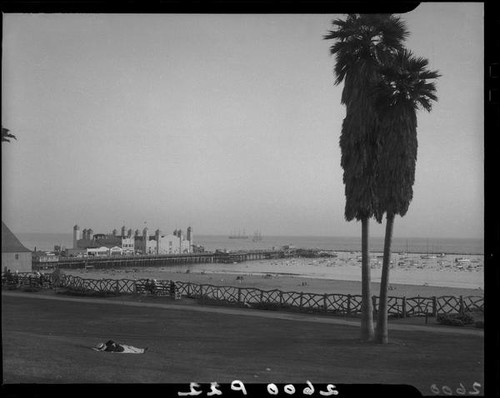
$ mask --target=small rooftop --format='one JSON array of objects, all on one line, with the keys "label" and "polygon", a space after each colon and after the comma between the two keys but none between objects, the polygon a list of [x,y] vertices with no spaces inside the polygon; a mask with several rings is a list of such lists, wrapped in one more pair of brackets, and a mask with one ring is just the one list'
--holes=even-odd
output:
[{"label": "small rooftop", "polygon": [[5,224],[2,220],[2,242],[1,244],[3,253],[31,252],[31,250],[27,249],[12,232]]}]

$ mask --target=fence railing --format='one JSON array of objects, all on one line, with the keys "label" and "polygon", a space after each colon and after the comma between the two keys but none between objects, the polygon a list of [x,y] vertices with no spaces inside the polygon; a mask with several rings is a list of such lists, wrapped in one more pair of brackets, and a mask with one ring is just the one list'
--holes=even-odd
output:
[{"label": "fence railing", "polygon": [[[197,299],[206,303],[225,304],[266,309],[289,309],[312,312],[320,312],[338,315],[360,315],[362,295],[340,294],[321,294],[291,291],[271,290],[264,290],[256,288],[212,285],[178,281],[145,279],[134,280],[124,279],[85,279],[77,276],[63,275],[56,277],[52,274],[38,275],[31,273],[20,273],[2,276],[2,286],[16,288],[23,287],[46,288],[63,288],[78,292],[91,292],[103,294],[137,294],[167,296],[177,297],[184,296]],[[469,311],[484,311],[484,297],[480,296],[398,297],[391,295],[388,299],[388,315],[394,317],[435,316],[442,314],[463,313]],[[379,298],[373,295],[373,305],[375,313],[378,308]]]}]

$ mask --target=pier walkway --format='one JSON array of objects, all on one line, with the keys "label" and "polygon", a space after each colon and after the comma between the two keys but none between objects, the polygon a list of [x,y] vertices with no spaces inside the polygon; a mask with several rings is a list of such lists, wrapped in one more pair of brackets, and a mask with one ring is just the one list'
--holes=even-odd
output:
[{"label": "pier walkway", "polygon": [[[62,258],[58,261],[50,264],[52,266],[57,264],[57,267],[63,269],[92,268],[121,267],[141,267],[188,264],[207,263],[237,263],[247,261],[268,259],[285,257],[285,252],[280,250],[256,250],[254,251],[222,252],[195,253],[187,254],[127,256],[88,257],[80,258]],[[42,263],[39,265],[46,265]]]}]

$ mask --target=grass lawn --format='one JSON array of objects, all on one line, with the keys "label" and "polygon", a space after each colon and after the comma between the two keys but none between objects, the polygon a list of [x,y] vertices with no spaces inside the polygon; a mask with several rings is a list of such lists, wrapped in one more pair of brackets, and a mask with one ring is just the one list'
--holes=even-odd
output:
[{"label": "grass lawn", "polygon": [[[418,331],[390,331],[391,343],[385,346],[360,342],[358,327],[287,320],[191,311],[100,304],[88,299],[83,303],[37,299],[2,295],[3,383],[182,383],[188,387],[190,381],[229,383],[236,379],[248,383],[305,383],[306,379],[314,383],[364,383],[409,384],[415,386],[425,395],[432,395],[431,385],[457,387],[462,383],[469,392],[474,382],[484,385],[483,364],[483,336],[446,333],[429,333]],[[144,355],[130,355],[95,352],[90,348],[109,339],[140,347],[150,347]]]}]

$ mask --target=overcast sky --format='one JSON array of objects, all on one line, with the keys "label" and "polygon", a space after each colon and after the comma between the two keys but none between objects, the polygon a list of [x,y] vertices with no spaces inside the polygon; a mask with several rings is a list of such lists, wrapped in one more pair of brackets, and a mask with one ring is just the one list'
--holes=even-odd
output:
[{"label": "overcast sky", "polygon": [[[340,104],[342,86],[334,86],[333,59],[329,54],[330,41],[322,40],[333,20],[343,15],[251,15],[3,14],[2,124],[19,138],[10,144],[2,143],[2,218],[14,232],[71,232],[74,223],[105,233],[124,224],[129,228],[159,228],[165,231],[192,226],[196,234],[226,234],[241,228],[250,233],[259,228],[264,235],[360,236],[360,223],[344,221],[345,196],[340,163],[339,137],[345,110]],[[418,112],[419,149],[413,201],[405,218],[396,218],[395,237],[483,237],[483,5],[479,3],[425,3],[403,16],[411,33],[406,46],[418,55],[429,59],[431,68],[443,74],[437,83],[439,101],[430,113]],[[372,235],[383,236],[383,226],[372,221]]]}]

